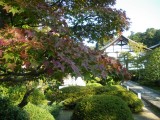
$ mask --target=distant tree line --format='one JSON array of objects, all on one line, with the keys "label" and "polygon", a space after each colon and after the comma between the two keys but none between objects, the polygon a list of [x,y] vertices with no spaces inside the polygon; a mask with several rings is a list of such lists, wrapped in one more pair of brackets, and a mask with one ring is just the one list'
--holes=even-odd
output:
[{"label": "distant tree line", "polygon": [[156,44],[160,43],[160,29],[148,28],[144,33],[140,32],[134,33],[133,31],[129,37],[131,39],[137,42],[141,42],[142,43],[148,47],[150,47]]}]

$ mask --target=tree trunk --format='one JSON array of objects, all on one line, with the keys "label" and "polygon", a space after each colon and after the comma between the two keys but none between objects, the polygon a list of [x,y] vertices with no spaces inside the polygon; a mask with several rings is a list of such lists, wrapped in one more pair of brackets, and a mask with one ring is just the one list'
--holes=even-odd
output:
[{"label": "tree trunk", "polygon": [[3,28],[4,26],[4,22],[2,18],[0,16],[0,28]]},{"label": "tree trunk", "polygon": [[34,90],[35,88],[30,89],[32,90],[27,90],[22,100],[18,105],[18,107],[23,108],[26,104],[27,106],[28,101],[27,103],[27,100],[30,95]]},{"label": "tree trunk", "polygon": [[96,45],[95,50],[99,50],[99,45],[97,41]]}]

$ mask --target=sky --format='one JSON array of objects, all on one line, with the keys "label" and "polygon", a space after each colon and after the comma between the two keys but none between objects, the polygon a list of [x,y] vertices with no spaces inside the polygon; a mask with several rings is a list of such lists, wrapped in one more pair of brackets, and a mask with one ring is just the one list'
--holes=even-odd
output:
[{"label": "sky", "polygon": [[134,33],[139,32],[145,32],[147,28],[151,28],[160,29],[160,0],[116,0],[116,4],[115,7],[119,9],[121,8],[122,9],[126,11],[127,18],[128,17],[129,17],[131,22],[130,29],[126,32],[123,33],[123,35],[127,37],[128,36],[129,36],[132,30]]}]

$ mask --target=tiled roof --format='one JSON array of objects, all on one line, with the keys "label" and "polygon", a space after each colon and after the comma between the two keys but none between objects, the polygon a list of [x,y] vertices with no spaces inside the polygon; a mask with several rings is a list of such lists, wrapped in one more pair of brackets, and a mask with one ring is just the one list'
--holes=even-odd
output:
[{"label": "tiled roof", "polygon": [[160,43],[159,43],[155,45],[154,45],[148,48],[153,49],[154,49],[158,47],[160,47]]}]

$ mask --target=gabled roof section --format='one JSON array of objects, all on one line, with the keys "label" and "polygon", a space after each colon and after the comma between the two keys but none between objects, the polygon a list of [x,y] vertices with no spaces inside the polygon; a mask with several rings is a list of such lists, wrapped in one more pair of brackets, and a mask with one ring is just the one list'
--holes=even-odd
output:
[{"label": "gabled roof section", "polygon": [[[137,44],[140,44],[130,39],[125,37],[122,35],[112,41],[107,43],[106,45],[101,48],[100,49],[100,50],[104,50],[115,43],[119,41],[123,41],[123,43],[129,44],[129,42],[139,45]],[[152,50],[150,48],[144,47],[144,49],[148,50]]]},{"label": "gabled roof section", "polygon": [[158,47],[160,47],[160,43],[159,43],[155,45],[154,45],[148,48],[153,49],[154,49]]},{"label": "gabled roof section", "polygon": [[120,36],[119,38],[117,38],[110,42],[110,41],[104,46],[101,48],[100,49],[100,50],[104,50],[110,46],[112,45],[119,40]]}]

